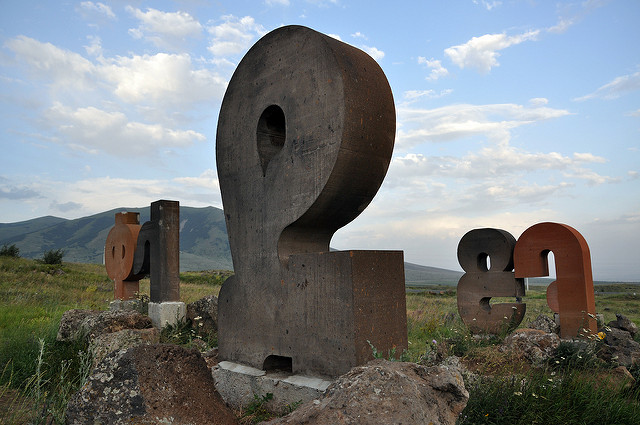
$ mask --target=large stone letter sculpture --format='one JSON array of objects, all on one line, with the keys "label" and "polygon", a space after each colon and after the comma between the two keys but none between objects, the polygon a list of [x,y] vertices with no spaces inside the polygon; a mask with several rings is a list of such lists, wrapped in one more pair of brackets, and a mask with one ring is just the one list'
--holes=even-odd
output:
[{"label": "large stone letter sculpture", "polygon": [[[459,242],[457,253],[459,263],[466,273],[460,278],[457,288],[458,311],[463,321],[472,332],[480,332],[497,333],[508,328],[517,327],[522,320],[526,310],[526,304],[520,303],[503,303],[490,305],[490,297],[523,297],[525,291],[523,279],[514,278],[513,252],[516,240],[509,232],[498,229],[485,228],[472,230],[465,234]],[[487,259],[491,264],[487,268]]]},{"label": "large stone letter sculpture", "polygon": [[105,247],[105,267],[108,275],[114,282],[114,298],[117,300],[129,300],[135,298],[139,290],[139,282],[140,276],[133,272],[132,268],[134,260],[134,255],[136,248],[136,243],[140,229],[139,218],[139,213],[131,212],[115,213],[115,226],[111,228],[106,240]]},{"label": "large stone letter sculpture", "polygon": [[556,280],[550,284],[547,290],[547,302],[550,308],[559,314],[560,320],[560,333],[562,338],[569,338],[579,336],[586,336],[597,332],[597,324],[595,318],[595,301],[589,248],[583,236],[575,229],[567,225],[556,223],[539,223],[527,229],[520,237],[515,247],[514,256],[515,274],[517,278],[548,276],[548,252],[553,251],[556,265]]},{"label": "large stone letter sculpture", "polygon": [[133,272],[137,275],[150,275],[150,292],[149,315],[155,327],[161,328],[168,323],[172,324],[185,315],[185,305],[180,300],[179,255],[179,202],[174,201],[161,200],[151,203],[150,221],[144,223],[139,232],[133,265]]},{"label": "large stone letter sculpture", "polygon": [[235,274],[223,284],[219,297],[219,355],[221,359],[240,362],[258,368],[281,367],[295,372],[336,376],[373,357],[368,341],[384,353],[395,347],[400,354],[407,346],[403,258],[402,251],[361,251],[329,252],[329,243],[335,231],[350,222],[364,210],[377,191],[386,173],[393,149],[395,130],[395,109],[389,84],[377,63],[362,51],[305,27],[286,26],[267,34],[253,46],[239,64],[226,91],[219,116],[216,151],[218,171]]}]

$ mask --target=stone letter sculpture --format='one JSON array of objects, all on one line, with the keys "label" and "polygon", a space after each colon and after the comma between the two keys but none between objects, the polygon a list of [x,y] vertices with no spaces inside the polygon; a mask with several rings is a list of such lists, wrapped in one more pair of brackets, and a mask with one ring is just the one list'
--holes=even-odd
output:
[{"label": "stone letter sculpture", "polygon": [[567,225],[556,223],[540,223],[528,228],[520,237],[516,244],[514,254],[515,274],[517,278],[548,276],[548,252],[553,251],[556,265],[556,280],[550,284],[547,290],[547,302],[550,308],[559,314],[560,320],[560,334],[562,338],[591,335],[597,332],[597,324],[595,318],[595,301],[589,248],[584,238],[578,231]]},{"label": "stone letter sculpture", "polygon": [[150,221],[145,222],[141,228],[137,240],[137,245],[134,257],[133,270],[137,275],[150,275],[150,300],[148,308],[148,313],[155,327],[161,328],[169,324],[173,324],[185,316],[186,306],[180,300],[179,255],[179,231],[180,227],[179,214],[179,202],[175,201],[161,200],[152,203],[150,211]]},{"label": "stone letter sculpture", "polygon": [[[513,252],[516,240],[509,232],[498,229],[487,228],[472,230],[465,234],[459,242],[457,253],[459,263],[466,273],[460,278],[457,288],[458,311],[463,321],[472,332],[480,332],[497,333],[508,328],[517,327],[523,319],[526,309],[526,304],[520,303],[503,303],[490,305],[490,297],[519,297],[524,296],[525,289],[523,279],[515,278],[514,273]],[[486,266],[489,258],[490,268]]]},{"label": "stone letter sculpture", "polygon": [[395,132],[395,110],[390,87],[379,65],[362,51],[305,27],[286,26],[267,34],[252,47],[239,64],[226,91],[219,116],[216,151],[217,166],[235,274],[223,284],[219,297],[219,355],[221,359],[240,362],[258,368],[278,367],[296,372],[335,376],[373,358],[368,340],[382,353],[395,348],[399,355],[407,346],[403,256],[402,251],[361,251],[329,252],[329,243],[335,231],[350,222],[364,210],[377,191],[387,171],[393,148]]},{"label": "stone letter sculpture", "polygon": [[117,300],[129,300],[135,298],[139,290],[139,281],[141,277],[133,272],[132,266],[133,266],[137,238],[141,227],[139,223],[139,213],[133,212],[115,213],[115,226],[111,228],[106,240],[105,247],[105,267],[108,275],[114,282],[114,298]]}]

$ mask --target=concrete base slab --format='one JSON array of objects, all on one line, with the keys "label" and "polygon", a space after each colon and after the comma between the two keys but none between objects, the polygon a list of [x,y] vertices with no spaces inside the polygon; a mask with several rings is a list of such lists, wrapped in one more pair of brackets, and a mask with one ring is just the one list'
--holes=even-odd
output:
[{"label": "concrete base slab", "polygon": [[175,325],[178,321],[183,320],[186,314],[186,305],[182,302],[167,302],[157,303],[149,302],[148,307],[148,315],[150,318],[154,327],[161,329],[168,325]]},{"label": "concrete base slab", "polygon": [[284,372],[266,372],[262,370],[228,361],[221,361],[212,371],[217,390],[227,404],[236,409],[242,409],[255,400],[255,396],[262,397],[269,393],[273,394],[273,398],[269,405],[270,409],[276,411],[284,411],[287,407],[300,402],[309,402],[322,397],[325,391],[332,382],[321,378],[298,375],[291,375]]}]

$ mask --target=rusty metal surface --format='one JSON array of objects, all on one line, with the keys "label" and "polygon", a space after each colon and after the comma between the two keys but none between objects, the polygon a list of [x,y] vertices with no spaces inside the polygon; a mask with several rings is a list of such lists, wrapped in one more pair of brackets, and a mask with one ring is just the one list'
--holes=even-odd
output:
[{"label": "rusty metal surface", "polygon": [[140,277],[132,271],[138,235],[141,227],[139,223],[139,214],[132,212],[115,213],[115,225],[111,229],[107,237],[105,244],[105,267],[108,275],[114,282],[114,299],[126,300],[135,298],[139,290],[139,281]]},{"label": "rusty metal surface", "polygon": [[595,300],[589,247],[583,236],[576,230],[568,225],[548,222],[534,225],[527,229],[520,237],[516,245],[514,253],[515,275],[520,278],[549,276],[548,257],[549,250],[554,253],[556,268],[556,280],[547,288],[547,297],[550,308],[559,313],[560,321],[560,333],[563,338],[589,335],[597,332],[597,325],[595,317]]},{"label": "rusty metal surface", "polygon": [[526,311],[526,304],[520,302],[508,303],[490,304],[490,298],[495,297],[523,297],[525,292],[523,279],[515,278],[513,270],[513,252],[516,240],[509,232],[499,229],[486,228],[471,230],[463,236],[459,243],[457,251],[458,260],[465,273],[459,280],[457,288],[457,300],[459,315],[472,332],[498,333],[507,329],[517,327],[521,322]]},{"label": "rusty metal surface", "polygon": [[[392,153],[395,133],[395,111],[390,87],[379,65],[362,51],[305,27],[287,26],[269,33],[255,44],[239,64],[226,91],[219,116],[216,149],[217,166],[235,273],[221,288],[219,302],[219,358],[242,362],[260,368],[269,355],[292,357],[293,369],[330,375],[345,371],[362,360],[364,350],[371,349],[362,339],[376,340],[385,326],[365,328],[366,317],[353,313],[359,297],[373,299],[394,324],[392,335],[380,337],[382,352],[396,345],[399,351],[407,345],[406,312],[398,307],[404,300],[404,276],[399,253],[353,254],[329,253],[329,243],[334,232],[361,213],[376,193],[386,173]],[[392,290],[387,299],[378,292],[388,290],[380,276],[388,277],[391,287],[401,281],[403,285]],[[364,282],[359,272],[368,267],[379,271]],[[375,264],[389,264],[395,275],[387,276]],[[334,332],[339,323],[342,330],[358,325],[354,333]],[[315,314],[332,327],[313,325]],[[365,295],[357,292],[364,287],[370,288]],[[371,321],[381,320],[373,314]]]},{"label": "rusty metal surface", "polygon": [[145,222],[140,229],[137,239],[137,245],[133,265],[133,271],[139,275],[150,274],[150,301],[156,303],[176,301],[180,301],[179,258],[179,230],[180,226],[178,201],[159,200],[152,203],[150,211],[150,221]]}]

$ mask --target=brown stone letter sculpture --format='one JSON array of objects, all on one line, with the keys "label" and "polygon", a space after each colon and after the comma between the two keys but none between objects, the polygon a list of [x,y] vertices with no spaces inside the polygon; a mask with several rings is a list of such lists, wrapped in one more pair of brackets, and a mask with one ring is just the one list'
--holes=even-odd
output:
[{"label": "brown stone letter sculpture", "polygon": [[311,373],[336,376],[372,358],[367,339],[382,353],[395,347],[400,354],[407,345],[403,258],[402,251],[361,251],[329,252],[329,243],[335,231],[350,222],[364,210],[377,191],[387,171],[393,148],[395,132],[395,110],[390,87],[379,65],[362,51],[305,27],[286,26],[267,34],[253,46],[239,64],[226,91],[219,116],[216,151],[218,171],[235,274],[223,284],[219,297],[219,355],[221,359],[240,362],[258,368],[281,367],[296,373]]},{"label": "brown stone letter sculpture", "polygon": [[138,234],[140,230],[139,217],[139,213],[131,212],[115,213],[115,225],[110,231],[107,237],[105,245],[105,267],[108,275],[114,282],[114,298],[117,300],[127,300],[135,298],[139,290],[139,280],[142,276],[137,275],[132,269]]},{"label": "brown stone letter sculpture", "polygon": [[185,316],[185,304],[180,301],[179,252],[179,202],[175,201],[162,200],[151,203],[150,221],[144,223],[141,228],[137,240],[137,246],[134,258],[133,271],[140,275],[150,274],[150,299],[148,313],[155,327],[161,328],[169,324],[174,324]]},{"label": "brown stone letter sculpture", "polygon": [[548,252],[553,251],[556,265],[556,280],[550,284],[547,290],[547,302],[551,309],[559,313],[561,338],[569,338],[579,336],[586,336],[597,332],[597,324],[595,318],[595,301],[591,265],[590,253],[587,243],[581,234],[570,226],[557,223],[540,223],[528,228],[520,237],[516,245],[514,253],[515,274],[517,278],[548,276]]},{"label": "brown stone letter sculpture", "polygon": [[[498,333],[503,330],[517,327],[523,319],[526,309],[526,303],[503,303],[490,305],[490,297],[520,297],[524,295],[524,286],[523,279],[514,278],[513,267],[513,250],[517,240],[508,232],[500,229],[485,228],[472,230],[465,234],[459,242],[457,253],[459,263],[466,273],[460,279],[457,288],[458,311],[463,321],[472,332],[479,332]],[[489,260],[491,267],[486,267]]]}]

